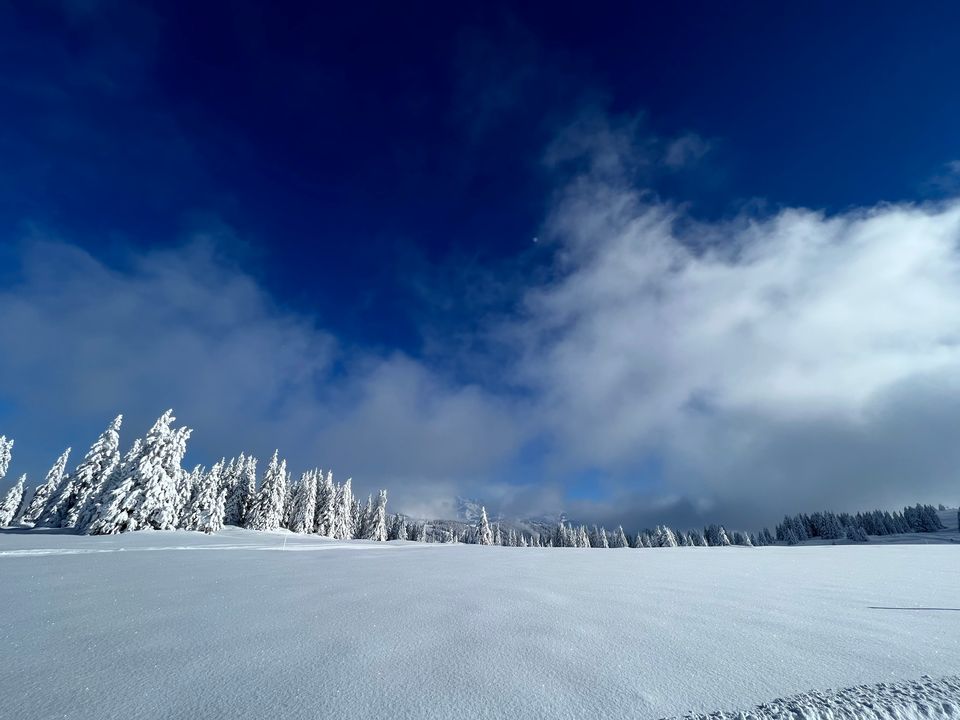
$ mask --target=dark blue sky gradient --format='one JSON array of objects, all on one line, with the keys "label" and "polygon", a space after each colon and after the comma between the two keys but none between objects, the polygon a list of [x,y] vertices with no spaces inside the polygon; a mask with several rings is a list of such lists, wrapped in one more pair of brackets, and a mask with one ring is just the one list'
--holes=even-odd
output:
[{"label": "dark blue sky gradient", "polygon": [[[751,201],[832,209],[937,194],[932,178],[960,154],[959,11],[954,3],[705,3],[523,4],[427,4],[163,3],[156,6],[94,2],[57,4],[15,3],[0,10],[0,53],[4,114],[0,134],[0,223],[7,238],[34,222],[107,255],[117,245],[171,243],[196,228],[227,227],[240,239],[234,249],[282,302],[318,315],[323,324],[359,342],[417,351],[419,327],[437,296],[412,289],[433,284],[451,262],[495,265],[528,251],[559,178],[540,162],[549,140],[585,106],[595,105],[613,114],[645,112],[647,131],[668,137],[691,131],[711,141],[711,151],[697,171],[648,180],[661,195],[690,203],[695,215],[729,216]],[[455,308],[437,322],[458,323]]]}]

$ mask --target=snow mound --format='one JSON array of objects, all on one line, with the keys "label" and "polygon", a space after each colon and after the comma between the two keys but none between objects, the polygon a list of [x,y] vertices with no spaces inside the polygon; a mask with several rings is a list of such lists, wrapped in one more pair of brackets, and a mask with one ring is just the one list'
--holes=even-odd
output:
[{"label": "snow mound", "polygon": [[847,720],[930,720],[936,718],[960,718],[960,675],[936,680],[924,675],[920,680],[853,687],[836,691],[812,692],[775,700],[750,710],[731,713],[691,714],[683,716],[685,720]]}]

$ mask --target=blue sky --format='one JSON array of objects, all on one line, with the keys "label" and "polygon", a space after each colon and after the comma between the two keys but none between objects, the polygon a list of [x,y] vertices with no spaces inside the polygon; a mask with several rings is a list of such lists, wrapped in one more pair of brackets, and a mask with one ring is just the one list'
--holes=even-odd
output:
[{"label": "blue sky", "polygon": [[[317,463],[355,477],[362,488],[387,484],[402,508],[436,513],[456,493],[474,494],[509,512],[572,510],[589,519],[639,522],[652,517],[697,522],[720,513],[746,523],[786,510],[932,499],[949,479],[954,327],[944,311],[954,301],[952,199],[960,188],[960,94],[954,89],[959,11],[948,3],[810,3],[786,9],[769,3],[606,4],[590,9],[553,3],[331,7],[245,3],[0,3],[0,83],[5,101],[0,133],[0,304],[13,321],[0,364],[0,431],[17,438],[18,467],[37,476],[66,443],[84,448],[116,411],[128,412],[128,439],[170,404],[195,431],[191,457],[200,462],[249,448],[263,455],[278,445],[298,466]],[[907,407],[938,442],[919,460],[919,441],[890,448]],[[918,326],[903,306],[937,319]],[[880,270],[910,260],[901,276]],[[891,323],[873,327],[878,310]]]}]

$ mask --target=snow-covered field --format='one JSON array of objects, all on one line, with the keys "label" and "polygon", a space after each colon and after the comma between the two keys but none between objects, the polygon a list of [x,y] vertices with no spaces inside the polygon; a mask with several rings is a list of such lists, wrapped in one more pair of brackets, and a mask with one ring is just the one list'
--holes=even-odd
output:
[{"label": "snow-covered field", "polygon": [[[960,546],[945,544],[629,550],[550,549],[329,541],[310,536],[230,530],[210,536],[179,531],[92,537],[38,532],[0,532],[0,716],[14,718],[600,718],[643,718],[744,709],[781,697],[866,684],[897,683],[933,676],[927,684],[888,685],[885,693],[902,701],[930,690],[929,717],[960,715],[949,699],[960,686],[951,676],[960,674]],[[875,708],[898,708],[881,697]],[[808,713],[755,717],[818,717]],[[865,712],[828,717],[872,717]]]}]

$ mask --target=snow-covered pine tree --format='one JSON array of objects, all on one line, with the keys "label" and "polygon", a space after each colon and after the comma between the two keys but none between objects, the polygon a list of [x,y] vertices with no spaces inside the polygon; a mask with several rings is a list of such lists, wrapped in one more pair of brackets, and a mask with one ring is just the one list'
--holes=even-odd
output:
[{"label": "snow-covered pine tree", "polygon": [[598,528],[594,526],[593,535],[591,539],[591,547],[595,547],[599,548],[608,549],[609,545],[607,533],[603,527]]},{"label": "snow-covered pine tree", "polygon": [[12,455],[12,448],[14,444],[14,439],[7,439],[6,436],[0,435],[0,481],[4,478],[8,470]]},{"label": "snow-covered pine tree", "polygon": [[108,534],[148,528],[159,530],[175,529],[178,521],[176,481],[182,471],[180,465],[191,430],[185,427],[174,430],[170,427],[174,419],[172,410],[168,410],[156,422],[143,441],[139,454],[124,466],[99,506],[96,515],[85,529],[90,534]]},{"label": "snow-covered pine tree", "polygon": [[111,501],[113,496],[113,490],[119,486],[120,480],[123,476],[125,471],[139,458],[143,448],[144,438],[137,438],[111,472],[96,495],[92,495],[80,514],[75,527],[82,532],[89,532],[89,527],[102,513],[107,512],[106,507],[107,503]]},{"label": "snow-covered pine tree", "polygon": [[849,525],[846,530],[846,538],[853,542],[867,542],[868,538],[866,533],[863,528],[857,525]]},{"label": "snow-covered pine tree", "polygon": [[303,479],[303,474],[299,479],[295,480],[291,479],[287,484],[287,488],[282,515],[281,524],[281,528],[290,529],[291,525],[294,500],[299,491],[299,487],[300,483]]},{"label": "snow-covered pine tree", "polygon": [[407,540],[407,532],[406,523],[404,517],[398,513],[393,516],[388,535],[388,540]]},{"label": "snow-covered pine tree", "polygon": [[211,469],[208,473],[202,475],[198,482],[187,510],[183,524],[185,529],[210,533],[219,531],[223,528],[225,512],[225,489],[222,485],[222,477],[225,461],[221,458]]},{"label": "snow-covered pine tree", "polygon": [[654,545],[657,547],[676,547],[677,543],[676,538],[673,532],[668,526],[658,525],[654,531]]},{"label": "snow-covered pine tree", "polygon": [[0,505],[0,527],[4,527],[10,525],[20,512],[23,502],[24,491],[27,475],[23,474],[13,486],[9,489]]},{"label": "snow-covered pine tree", "polygon": [[123,415],[118,415],[90,447],[80,464],[66,478],[55,495],[50,500],[36,521],[36,525],[52,527],[75,527],[82,530],[97,507],[97,503],[105,486],[116,471],[120,463],[119,444],[119,433]]},{"label": "snow-covered pine tree", "polygon": [[408,526],[408,537],[410,541],[417,542],[426,542],[427,539],[426,534],[426,527],[424,523],[414,523]]},{"label": "snow-covered pine tree", "polygon": [[278,451],[275,451],[264,475],[263,482],[251,511],[247,527],[255,530],[274,531],[280,528],[283,516],[286,494],[286,461],[278,460]]},{"label": "snow-covered pine tree", "polygon": [[247,494],[248,488],[245,477],[246,461],[245,454],[241,452],[239,456],[231,459],[224,469],[222,483],[225,494],[225,502],[224,525],[242,526],[244,511],[247,504]]},{"label": "snow-covered pine tree", "polygon": [[351,523],[352,531],[351,538],[361,538],[364,521],[364,507],[354,495],[352,501],[350,508]]},{"label": "snow-covered pine tree", "polygon": [[251,455],[246,457],[246,463],[242,470],[241,483],[245,486],[244,495],[244,504],[241,519],[241,527],[250,528],[249,521],[257,501],[257,469],[258,459]]},{"label": "snow-covered pine tree", "polygon": [[386,516],[387,490],[381,489],[378,494],[378,498],[367,519],[366,539],[383,542],[387,539]]},{"label": "snow-covered pine tree", "polygon": [[494,537],[490,527],[485,507],[481,506],[481,512],[476,529],[476,543],[482,545],[494,545]]},{"label": "snow-covered pine tree", "polygon": [[354,502],[352,492],[352,480],[348,479],[341,485],[337,487],[336,491],[333,526],[330,535],[333,539],[343,540],[350,539],[354,536],[353,517],[353,508]]},{"label": "snow-covered pine tree", "polygon": [[708,546],[729,546],[731,543],[723,526],[712,524],[705,528],[704,533],[705,541]]},{"label": "snow-covered pine tree", "polygon": [[67,448],[65,452],[61,455],[47,473],[44,483],[37,487],[21,518],[24,523],[35,524],[47,506],[57,494],[64,478],[66,465],[71,449]]},{"label": "snow-covered pine tree", "polygon": [[629,543],[626,536],[621,524],[612,535],[613,541],[611,543],[611,547],[620,548],[629,548]]},{"label": "snow-covered pine tree", "polygon": [[368,494],[368,499],[361,513],[360,513],[356,531],[356,535],[358,539],[367,539],[373,514],[373,503],[372,494]]},{"label": "snow-covered pine tree", "polygon": [[312,533],[315,528],[315,520],[318,471],[307,471],[302,474],[291,502],[290,530],[297,533]]},{"label": "snow-covered pine tree", "polygon": [[202,482],[207,474],[205,467],[198,464],[188,473],[180,473],[176,483],[177,492],[176,511],[179,519],[178,526],[187,529],[195,529],[190,527],[187,519],[192,510],[193,503],[202,486]]},{"label": "snow-covered pine tree", "polygon": [[[332,471],[328,471],[325,475],[318,469],[318,483],[315,516],[315,532],[322,536],[332,537],[335,524],[336,511],[337,491],[333,481]],[[405,539],[406,531],[404,527],[404,533],[401,539]]]}]

